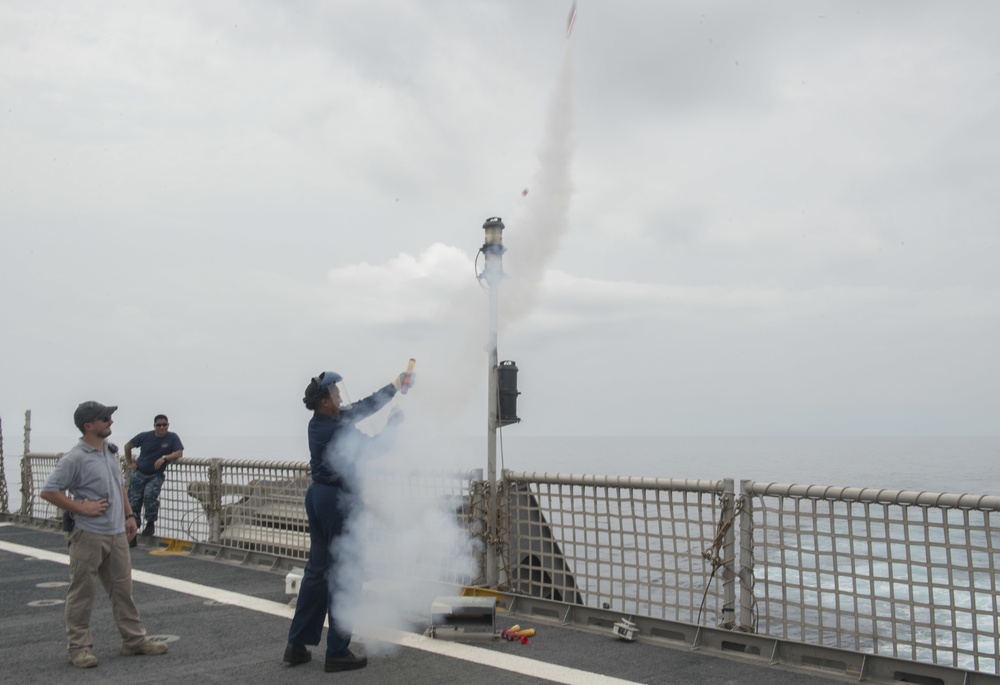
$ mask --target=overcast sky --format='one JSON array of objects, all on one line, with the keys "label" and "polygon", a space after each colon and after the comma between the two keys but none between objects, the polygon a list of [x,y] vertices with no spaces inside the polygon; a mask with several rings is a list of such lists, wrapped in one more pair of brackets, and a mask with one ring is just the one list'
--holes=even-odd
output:
[{"label": "overcast sky", "polygon": [[1000,75],[1000,2],[580,1],[574,31],[567,41],[568,0],[281,2],[11,2],[0,4],[0,408],[8,449],[19,447],[24,409],[32,409],[36,435],[73,435],[72,410],[87,398],[120,405],[116,427],[129,437],[166,411],[181,435],[298,435],[307,417],[300,397],[311,376],[328,369],[342,373],[355,400],[389,381],[415,356],[418,382],[401,402],[413,419],[459,435],[485,432],[488,300],[477,279],[485,218],[503,217],[506,280],[500,288],[499,356],[519,367],[518,435],[997,435],[1000,412]]}]

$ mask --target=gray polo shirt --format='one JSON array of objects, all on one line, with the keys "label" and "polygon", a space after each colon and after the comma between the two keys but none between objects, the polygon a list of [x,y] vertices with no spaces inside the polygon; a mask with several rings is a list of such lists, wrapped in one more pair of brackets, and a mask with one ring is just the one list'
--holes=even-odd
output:
[{"label": "gray polo shirt", "polygon": [[76,526],[82,530],[101,535],[112,535],[124,532],[124,506],[122,488],[124,480],[118,458],[108,450],[106,440],[101,450],[93,448],[82,440],[60,458],[51,474],[41,488],[42,492],[69,491],[68,496],[76,501],[108,499],[109,506],[102,515],[94,516],[73,514]]}]

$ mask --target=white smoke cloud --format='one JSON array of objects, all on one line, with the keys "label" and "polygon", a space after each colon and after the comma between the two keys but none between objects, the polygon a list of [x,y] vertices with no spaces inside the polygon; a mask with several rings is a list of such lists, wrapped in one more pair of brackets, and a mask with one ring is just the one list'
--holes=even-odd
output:
[{"label": "white smoke cloud", "polygon": [[[410,488],[366,488],[365,516],[352,520],[347,534],[338,541],[339,577],[330,580],[336,595],[335,606],[347,626],[367,625],[407,629],[416,617],[428,618],[433,598],[448,591],[441,578],[468,583],[478,580],[477,543],[460,523],[458,512],[470,504],[454,493],[412,487],[415,482],[437,480],[442,473],[455,472],[467,458],[429,432],[430,423],[421,422],[422,432],[393,452],[393,475],[392,482],[410,483]],[[420,368],[427,371],[428,383],[415,387],[424,408],[431,407],[438,424],[443,424],[470,400],[485,357],[475,340],[487,340],[486,328],[467,314],[486,304],[473,289],[463,288],[457,274],[467,260],[459,250],[436,244],[415,259],[404,254],[379,267],[365,264],[330,271],[328,280],[332,290],[356,294],[340,305],[341,314],[354,318],[368,316],[373,324],[396,325],[401,319],[412,324],[422,320],[434,326],[439,346],[420,358]],[[554,257],[567,230],[570,198],[572,52],[568,45],[549,106],[544,138],[539,150],[539,168],[526,209],[509,234],[517,259],[511,259],[500,297],[502,321],[508,325],[526,317],[536,308],[548,263]],[[367,580],[371,591],[360,596],[354,590]],[[421,283],[404,294],[403,284]],[[373,642],[368,650],[383,648]],[[375,475],[366,468],[368,480]]]},{"label": "white smoke cloud", "polygon": [[[401,426],[399,440],[392,452],[382,458],[358,460],[360,482],[365,482],[363,507],[359,502],[343,535],[336,541],[337,573],[329,579],[335,607],[335,619],[355,632],[372,633],[383,627],[407,631],[428,622],[432,603],[436,596],[461,594],[460,586],[478,581],[478,542],[462,524],[461,515],[470,502],[454,487],[458,479],[467,480],[457,467],[449,469],[447,463],[457,464],[463,459],[456,446],[432,438],[427,430],[423,436],[408,434]],[[391,644],[368,641],[366,651],[371,654],[393,650]]]}]

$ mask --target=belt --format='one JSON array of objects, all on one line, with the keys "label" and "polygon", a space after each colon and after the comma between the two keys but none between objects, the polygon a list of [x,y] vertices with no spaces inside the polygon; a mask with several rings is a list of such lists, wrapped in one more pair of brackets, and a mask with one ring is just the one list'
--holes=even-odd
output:
[{"label": "belt", "polygon": [[342,489],[346,489],[346,485],[342,479],[338,479],[332,482],[327,482],[313,481],[313,484],[318,485],[337,488]]}]

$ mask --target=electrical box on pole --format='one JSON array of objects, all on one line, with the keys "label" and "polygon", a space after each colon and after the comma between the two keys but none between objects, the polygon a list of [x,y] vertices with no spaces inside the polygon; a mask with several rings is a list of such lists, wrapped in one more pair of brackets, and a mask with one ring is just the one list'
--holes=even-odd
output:
[{"label": "electrical box on pole", "polygon": [[518,369],[514,361],[502,361],[497,368],[498,393],[499,397],[497,422],[500,427],[520,422],[516,408],[517,397],[520,393],[517,388],[517,377]]}]

